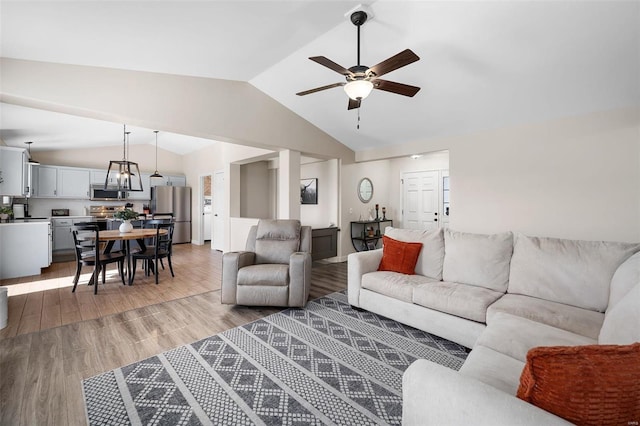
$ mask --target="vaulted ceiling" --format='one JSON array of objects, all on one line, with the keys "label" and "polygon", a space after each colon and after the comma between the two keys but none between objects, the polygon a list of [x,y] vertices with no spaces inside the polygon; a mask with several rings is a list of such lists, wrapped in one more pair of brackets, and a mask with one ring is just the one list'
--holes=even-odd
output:
[{"label": "vaulted ceiling", "polygon": [[[356,65],[356,30],[345,15],[359,2],[339,1],[140,1],[42,2],[1,0],[0,5],[1,57],[213,78],[246,81],[353,150],[358,151],[640,104],[640,2],[628,1],[578,2],[570,1],[531,2],[379,1],[368,4],[375,17],[362,27],[362,63],[371,66],[409,47],[422,59],[384,77],[423,88],[413,99],[376,90],[362,103],[360,129],[356,128],[358,110],[347,111],[347,96],[339,87],[300,98],[295,92],[345,80],[342,76],[307,59],[311,56],[325,56],[346,67]],[[121,143],[121,125],[7,104],[0,105],[0,137],[10,146],[23,146],[23,141],[34,140],[34,150]],[[160,139],[160,147],[180,153],[192,152],[212,141],[168,133]],[[132,143],[153,143],[153,129],[140,128]]]}]

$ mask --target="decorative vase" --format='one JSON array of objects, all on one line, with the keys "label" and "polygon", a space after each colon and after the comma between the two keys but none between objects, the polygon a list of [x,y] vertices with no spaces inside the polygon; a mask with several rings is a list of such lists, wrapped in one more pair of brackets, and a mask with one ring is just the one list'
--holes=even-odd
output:
[{"label": "decorative vase", "polygon": [[0,220],[7,220],[9,218],[9,214],[3,213],[1,214],[0,215]]},{"label": "decorative vase", "polygon": [[127,233],[132,231],[133,229],[133,225],[132,225],[130,220],[125,220],[119,227],[119,232],[122,233]]}]

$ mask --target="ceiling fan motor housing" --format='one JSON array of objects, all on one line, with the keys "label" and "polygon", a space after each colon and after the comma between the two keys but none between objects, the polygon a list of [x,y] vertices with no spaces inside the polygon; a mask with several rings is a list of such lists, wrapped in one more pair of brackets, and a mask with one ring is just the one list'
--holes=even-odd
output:
[{"label": "ceiling fan motor housing", "polygon": [[357,26],[360,26],[364,24],[367,20],[368,16],[366,12],[361,10],[352,13],[350,19],[353,24]]}]

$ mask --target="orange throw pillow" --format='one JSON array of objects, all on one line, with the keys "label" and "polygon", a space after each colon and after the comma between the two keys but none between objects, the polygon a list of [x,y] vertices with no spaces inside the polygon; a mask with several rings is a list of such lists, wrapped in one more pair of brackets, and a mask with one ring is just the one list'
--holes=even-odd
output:
[{"label": "orange throw pillow", "polygon": [[390,271],[410,275],[415,275],[415,267],[423,244],[415,242],[404,242],[396,240],[383,235],[383,256],[379,266],[378,271]]},{"label": "orange throw pillow", "polygon": [[521,376],[517,397],[578,425],[625,425],[640,421],[640,342],[632,345],[597,345],[566,347],[540,347],[531,349],[527,355],[527,361]]}]

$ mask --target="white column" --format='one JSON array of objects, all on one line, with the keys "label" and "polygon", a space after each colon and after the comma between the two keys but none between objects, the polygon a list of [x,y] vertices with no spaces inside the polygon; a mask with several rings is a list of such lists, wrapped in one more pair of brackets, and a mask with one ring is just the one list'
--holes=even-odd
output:
[{"label": "white column", "polygon": [[279,219],[300,219],[300,152],[288,150],[284,150],[279,152],[278,187],[278,211]]}]

